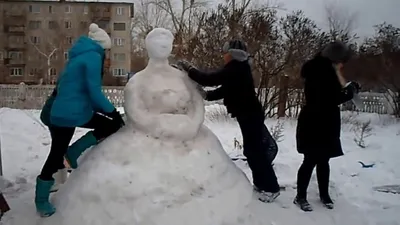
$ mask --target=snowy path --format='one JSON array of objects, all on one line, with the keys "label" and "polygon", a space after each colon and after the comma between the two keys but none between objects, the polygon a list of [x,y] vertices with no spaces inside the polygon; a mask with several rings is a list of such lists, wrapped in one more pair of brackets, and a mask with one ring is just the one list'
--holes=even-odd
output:
[{"label": "snowy path", "polygon": [[[292,203],[295,192],[293,188],[298,167],[301,162],[301,157],[295,152],[294,136],[295,121],[286,121],[283,141],[279,142],[280,150],[275,163],[278,176],[282,185],[289,185],[287,191],[283,192],[275,204],[265,205],[265,213],[270,216],[270,222],[265,225],[286,225],[303,223],[313,225],[321,224],[332,225],[336,224],[391,225],[400,224],[400,219],[397,215],[400,211],[400,195],[376,192],[371,189],[375,186],[400,183],[400,172],[397,167],[400,163],[400,152],[397,148],[400,144],[400,138],[396,135],[400,130],[400,125],[388,125],[384,126],[373,116],[374,131],[375,135],[368,139],[369,147],[365,149],[360,149],[354,144],[352,132],[343,131],[343,144],[346,151],[346,156],[332,161],[332,196],[336,201],[336,209],[329,211],[319,205],[315,177],[311,181],[309,198],[315,212],[309,213],[300,212]],[[8,225],[28,225],[41,224],[35,213],[33,203],[35,179],[47,155],[50,141],[48,132],[34,118],[38,118],[38,111],[25,111],[6,109],[2,108],[0,112],[0,120],[1,148],[3,156],[3,168],[5,179],[1,187],[12,209],[3,219],[1,224]],[[241,140],[240,132],[236,124],[227,122],[222,124],[206,123],[217,134],[228,154],[235,154],[233,150],[233,137]],[[376,164],[374,168],[364,169],[357,163],[358,160]],[[249,171],[245,162],[237,161],[236,163],[250,177]],[[274,125],[276,121],[267,121],[268,127]],[[76,138],[83,134],[83,130],[78,130]]]}]

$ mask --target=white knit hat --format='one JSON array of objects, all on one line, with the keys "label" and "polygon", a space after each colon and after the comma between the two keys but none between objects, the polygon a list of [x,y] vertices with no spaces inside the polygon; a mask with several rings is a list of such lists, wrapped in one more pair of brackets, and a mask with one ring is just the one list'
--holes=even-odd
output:
[{"label": "white knit hat", "polygon": [[105,49],[110,49],[111,47],[111,40],[108,34],[96,24],[95,23],[91,23],[89,27],[89,30],[88,37],[95,41]]}]

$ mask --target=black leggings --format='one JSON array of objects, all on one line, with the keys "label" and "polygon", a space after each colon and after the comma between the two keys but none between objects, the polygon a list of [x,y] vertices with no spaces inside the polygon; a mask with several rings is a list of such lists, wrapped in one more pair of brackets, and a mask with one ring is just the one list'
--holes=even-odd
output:
[{"label": "black leggings", "polygon": [[323,157],[316,157],[308,155],[304,155],[304,160],[298,171],[297,180],[297,194],[299,198],[307,199],[307,191],[312,174],[315,167],[316,167],[317,176],[319,192],[320,196],[323,197],[329,196],[329,181],[330,171],[329,158]]},{"label": "black leggings", "polygon": [[[65,155],[75,131],[75,127],[65,127],[49,126],[52,141],[51,146],[50,152],[40,174],[40,179],[45,180],[53,180],[53,174],[59,170],[65,168],[64,163],[64,155]],[[107,137],[119,130],[119,124],[116,124],[113,120],[106,117],[100,114],[95,113],[87,124],[81,126],[82,128],[93,129],[93,134],[98,141],[99,141]]]},{"label": "black leggings", "polygon": [[259,189],[269,192],[279,192],[279,186],[277,178],[268,155],[268,150],[265,146],[263,142],[264,137],[263,136],[265,127],[263,118],[255,116],[247,116],[245,117],[238,117],[237,119],[242,132],[243,140],[244,155],[246,156],[249,166],[252,171],[253,181],[254,185]]}]

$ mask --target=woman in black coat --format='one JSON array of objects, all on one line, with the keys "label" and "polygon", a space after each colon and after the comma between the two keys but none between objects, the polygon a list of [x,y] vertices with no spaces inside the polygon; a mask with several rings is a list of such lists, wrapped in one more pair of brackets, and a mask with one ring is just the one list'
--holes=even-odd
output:
[{"label": "woman in black coat", "polygon": [[343,66],[350,58],[350,51],[347,46],[339,42],[334,42],[329,44],[319,53],[315,57],[304,64],[301,71],[301,75],[304,81],[305,104],[302,108],[298,120],[296,135],[297,147],[298,152],[304,155],[304,160],[298,171],[297,180],[297,196],[293,202],[305,211],[312,211],[312,207],[307,200],[307,189],[315,166],[317,170],[317,176],[320,198],[323,204],[329,209],[333,209],[333,202],[329,195],[329,180],[330,170],[329,159],[343,155],[340,138],[341,122],[340,110],[339,105],[352,99],[354,94],[358,92],[359,86],[356,82],[351,82],[345,85],[340,72]]}]

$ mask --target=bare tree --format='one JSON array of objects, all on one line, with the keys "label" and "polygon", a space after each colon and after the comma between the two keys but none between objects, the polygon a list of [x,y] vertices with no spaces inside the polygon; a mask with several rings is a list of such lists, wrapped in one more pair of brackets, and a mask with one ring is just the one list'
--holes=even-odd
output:
[{"label": "bare tree", "polygon": [[191,17],[195,12],[205,8],[208,4],[208,0],[179,0],[175,1],[171,0],[151,0],[151,3],[155,5],[166,12],[167,12],[172,21],[174,31],[177,33],[183,33],[184,29],[190,26]]},{"label": "bare tree", "polygon": [[28,39],[30,43],[36,51],[43,57],[44,57],[46,61],[45,65],[46,71],[46,73],[45,73],[42,81],[46,83],[52,83],[52,62],[54,58],[53,56],[55,56],[61,47],[51,40],[49,39],[44,40],[44,44],[41,39],[36,39],[41,37],[35,37],[35,40],[40,40],[41,43],[37,43],[37,42],[32,40],[32,38]]},{"label": "bare tree", "polygon": [[139,4],[136,5],[136,11],[135,16],[133,20],[132,27],[132,32],[134,36],[143,39],[153,28],[158,27],[165,27],[163,28],[169,27],[171,21],[170,20],[166,11],[159,7],[158,6],[161,0],[139,0]]},{"label": "bare tree", "polygon": [[[386,95],[394,110],[393,114],[397,117],[400,117],[400,78],[397,73],[400,69],[400,28],[396,27],[391,24],[384,23],[375,26],[376,33],[374,37],[366,39],[360,47],[359,58],[362,62],[361,71],[365,76],[374,81],[388,91]],[[364,66],[368,64],[368,67]]]},{"label": "bare tree", "polygon": [[340,40],[348,42],[353,40],[357,38],[354,32],[356,28],[357,18],[357,13],[351,12],[346,8],[338,3],[337,1],[332,0],[325,3],[326,20],[328,24],[329,29],[329,33],[332,39],[336,40]]}]

